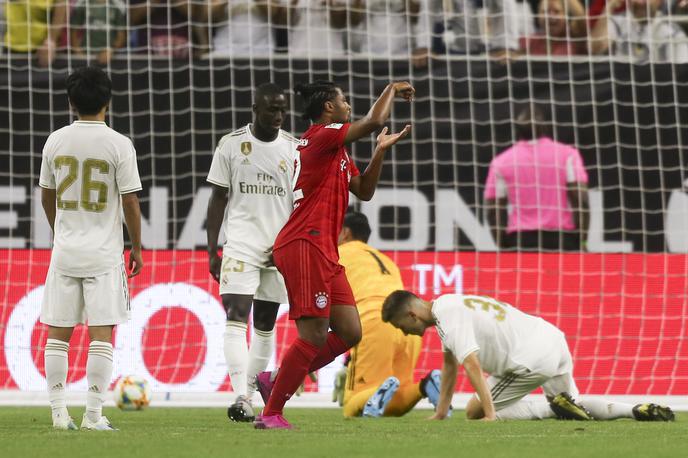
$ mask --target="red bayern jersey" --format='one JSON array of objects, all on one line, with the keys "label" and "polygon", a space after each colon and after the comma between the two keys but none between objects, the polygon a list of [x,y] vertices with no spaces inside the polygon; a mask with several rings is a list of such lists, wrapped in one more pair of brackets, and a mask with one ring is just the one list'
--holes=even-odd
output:
[{"label": "red bayern jersey", "polygon": [[274,245],[275,250],[295,240],[306,240],[316,246],[326,258],[336,263],[339,259],[337,242],[349,201],[349,185],[351,177],[360,175],[359,171],[347,153],[344,140],[350,124],[333,123],[328,125],[322,124],[313,124],[301,138],[301,144],[298,148],[299,158],[295,168],[294,209],[289,219],[278,235]]}]

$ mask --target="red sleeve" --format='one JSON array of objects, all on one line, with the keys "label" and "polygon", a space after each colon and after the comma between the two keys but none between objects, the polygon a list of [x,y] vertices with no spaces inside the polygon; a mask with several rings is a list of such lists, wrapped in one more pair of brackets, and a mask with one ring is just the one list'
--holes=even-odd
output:
[{"label": "red sleeve", "polygon": [[332,123],[322,127],[312,138],[312,142],[318,146],[321,151],[331,153],[336,153],[344,144],[344,140],[349,129],[351,123]]}]

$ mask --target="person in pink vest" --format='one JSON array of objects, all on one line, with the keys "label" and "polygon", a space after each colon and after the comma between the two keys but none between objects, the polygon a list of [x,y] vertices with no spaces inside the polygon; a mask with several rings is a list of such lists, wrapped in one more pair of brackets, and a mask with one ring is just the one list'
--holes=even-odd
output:
[{"label": "person in pink vest", "polygon": [[541,109],[530,104],[517,115],[516,126],[517,142],[511,147],[495,157],[490,164],[484,195],[488,221],[498,247],[505,249],[534,250],[559,250],[576,251],[584,248],[589,220],[587,190],[588,177],[580,153],[576,148],[551,139],[550,128]]}]

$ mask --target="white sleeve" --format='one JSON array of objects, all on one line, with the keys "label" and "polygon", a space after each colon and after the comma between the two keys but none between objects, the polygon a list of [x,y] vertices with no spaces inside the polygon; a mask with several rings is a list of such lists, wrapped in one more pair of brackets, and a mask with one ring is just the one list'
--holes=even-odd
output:
[{"label": "white sleeve", "polygon": [[137,165],[136,152],[131,140],[127,140],[127,145],[119,154],[119,161],[115,173],[115,178],[120,194],[125,194],[141,190],[142,188]]},{"label": "white sleeve", "polygon": [[673,63],[684,63],[688,62],[688,39],[682,30],[676,26],[668,25],[669,33],[668,41],[666,45],[669,49],[667,57],[667,61]]},{"label": "white sleeve", "polygon": [[507,185],[505,180],[501,174],[502,173],[496,172],[495,191],[497,199],[506,198],[508,195]]},{"label": "white sleeve", "polygon": [[221,143],[216,149],[214,154],[209,172],[207,178],[208,182],[222,187],[229,188],[231,187],[231,169],[229,161],[229,146],[225,143]]},{"label": "white sleeve", "polygon": [[434,23],[433,24],[434,15],[431,11],[430,0],[419,0],[420,7],[417,20],[414,27],[414,32],[415,48],[425,48],[432,49],[432,35]]},{"label": "white sleeve", "polygon": [[48,152],[50,141],[50,137],[49,137],[44,147],[42,154],[42,158],[40,172],[39,184],[42,188],[51,189],[56,189],[56,185],[54,173],[53,169],[53,165],[49,156]]},{"label": "white sleeve", "polygon": [[473,328],[472,314],[467,309],[462,302],[456,303],[443,303],[437,302],[433,308],[433,312],[437,319],[437,331],[443,344],[443,348],[452,352],[460,364],[463,364],[464,359],[469,355],[479,349]]},{"label": "white sleeve", "polygon": [[452,351],[460,364],[462,364],[466,357],[480,348],[476,340],[473,328],[472,314],[461,304],[457,304],[456,309],[457,314],[454,321],[455,327],[452,338],[453,347]]}]

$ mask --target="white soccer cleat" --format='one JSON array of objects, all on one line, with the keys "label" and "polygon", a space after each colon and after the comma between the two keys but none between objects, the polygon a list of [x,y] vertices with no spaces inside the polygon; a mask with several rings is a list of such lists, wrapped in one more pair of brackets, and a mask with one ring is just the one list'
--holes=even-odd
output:
[{"label": "white soccer cleat", "polygon": [[81,426],[81,430],[82,429],[97,431],[119,431],[113,427],[109,421],[106,416],[101,416],[97,422],[92,422],[87,418],[86,414],[84,414]]},{"label": "white soccer cleat", "polygon": [[53,428],[57,430],[78,430],[78,429],[72,418],[69,416],[62,417],[53,417]]},{"label": "white soccer cleat", "polygon": [[227,414],[230,420],[236,422],[252,422],[255,420],[255,416],[252,405],[249,399],[245,396],[238,396],[234,403],[228,409]]}]

